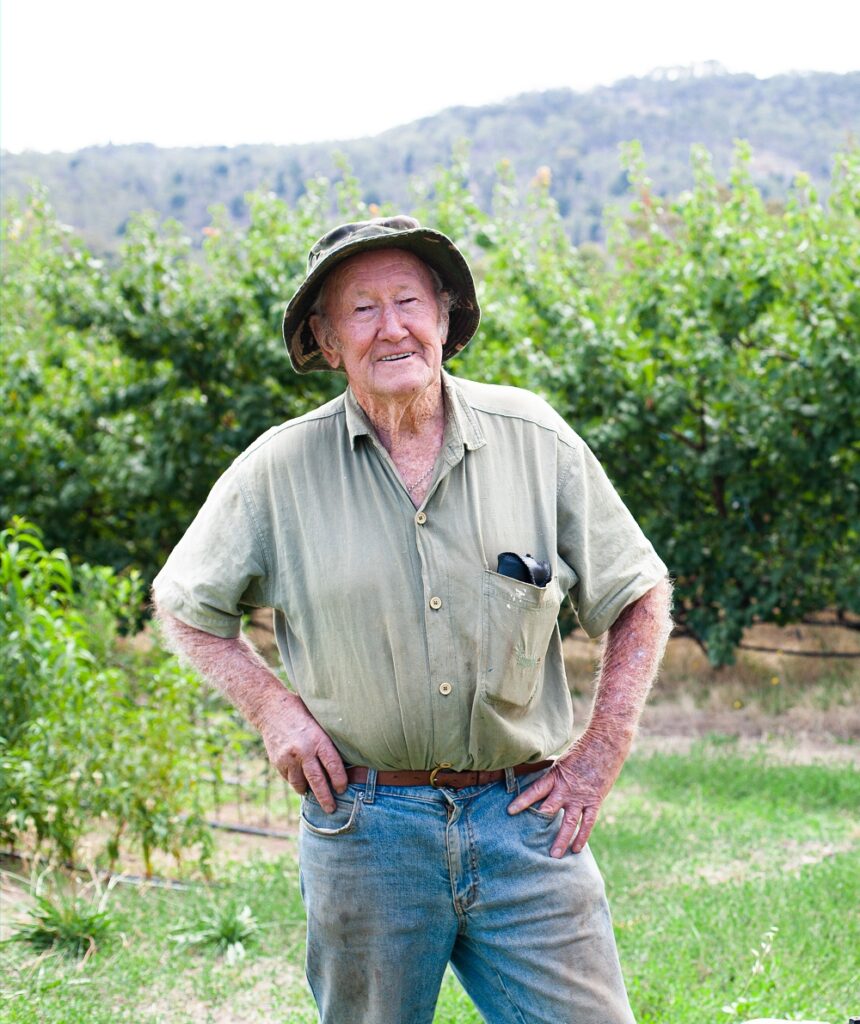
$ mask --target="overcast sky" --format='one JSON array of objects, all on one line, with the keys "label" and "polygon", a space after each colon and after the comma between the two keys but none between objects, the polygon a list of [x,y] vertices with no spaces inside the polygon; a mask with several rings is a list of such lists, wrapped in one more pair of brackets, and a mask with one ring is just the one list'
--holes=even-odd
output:
[{"label": "overcast sky", "polygon": [[457,104],[478,105],[530,91],[565,86],[581,90],[660,67],[718,60],[731,71],[767,76],[791,70],[851,71],[860,69],[860,4],[855,0],[723,0],[708,4],[687,0],[566,0],[519,0],[437,0],[427,5],[400,0],[239,0],[233,3],[205,0],[0,0],[0,147],[9,150],[72,150],[93,144],[149,142],[164,146],[323,141],[372,134]]}]

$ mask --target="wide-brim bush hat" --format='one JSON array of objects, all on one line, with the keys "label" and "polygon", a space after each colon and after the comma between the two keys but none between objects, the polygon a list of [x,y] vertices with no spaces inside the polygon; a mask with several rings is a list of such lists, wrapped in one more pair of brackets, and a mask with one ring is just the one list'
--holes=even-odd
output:
[{"label": "wide-brim bush hat", "polygon": [[287,305],[283,322],[283,335],[293,368],[299,373],[332,369],[321,353],[308,321],[324,278],[342,261],[361,252],[390,248],[397,248],[412,252],[438,273],[444,285],[456,294],[457,300],[450,312],[448,333],[442,354],[443,362],[463,350],[476,332],[480,319],[480,310],[471,272],[462,253],[444,233],[422,226],[412,217],[401,215],[340,225],[321,237],[309,251],[307,276]]}]

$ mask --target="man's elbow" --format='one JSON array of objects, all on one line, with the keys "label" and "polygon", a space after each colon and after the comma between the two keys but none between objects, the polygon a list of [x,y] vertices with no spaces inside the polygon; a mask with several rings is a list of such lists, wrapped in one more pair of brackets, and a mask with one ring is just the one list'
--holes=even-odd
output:
[{"label": "man's elbow", "polygon": [[667,617],[671,617],[673,590],[673,585],[670,578],[666,576],[647,592],[645,596],[653,595],[652,599],[656,607],[663,611]]},{"label": "man's elbow", "polygon": [[671,615],[673,586],[669,577],[665,577],[624,609],[610,628],[610,634],[625,633],[632,629],[638,632],[643,630],[665,644],[674,626]]},{"label": "man's elbow", "polygon": [[673,585],[669,577],[664,577],[633,604],[641,607],[641,613],[649,619],[653,625],[654,632],[658,634],[663,646],[667,641],[674,627],[672,612]]}]

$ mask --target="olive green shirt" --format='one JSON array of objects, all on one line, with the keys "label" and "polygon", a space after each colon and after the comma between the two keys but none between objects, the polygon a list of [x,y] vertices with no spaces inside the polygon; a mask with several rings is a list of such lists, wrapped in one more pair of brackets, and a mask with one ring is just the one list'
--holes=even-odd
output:
[{"label": "olive green shirt", "polygon": [[[585,444],[545,402],[527,391],[456,379],[443,372],[447,425],[432,484],[421,509],[415,509],[391,460],[350,390],[311,413],[271,429],[250,446],[222,476],[153,584],[160,606],[187,624],[220,637],[237,637],[243,608],[272,606],[277,644],[290,681],[348,762],[384,769],[427,769],[446,761],[458,769],[492,769],[545,758],[564,750],[571,742],[573,717],[557,621],[561,600],[569,594],[584,630],[593,637],[607,630],[623,609],[665,577],[665,568]],[[509,551],[551,561],[553,577],[542,589],[495,573],[499,553]]]}]

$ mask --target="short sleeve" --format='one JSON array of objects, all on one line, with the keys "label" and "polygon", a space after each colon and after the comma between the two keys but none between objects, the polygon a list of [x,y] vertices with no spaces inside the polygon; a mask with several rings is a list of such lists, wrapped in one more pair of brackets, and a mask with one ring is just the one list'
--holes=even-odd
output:
[{"label": "short sleeve", "polygon": [[563,444],[566,466],[561,466],[558,502],[559,554],[579,578],[569,593],[582,627],[589,636],[599,636],[611,626],[625,607],[642,596],[666,576],[667,569],[612,485],[602,467],[585,443],[576,435],[573,445]]},{"label": "short sleeve", "polygon": [[242,489],[240,476],[235,465],[216,482],[206,501],[153,582],[153,593],[159,608],[191,626],[223,638],[235,637],[240,633],[242,607],[266,606],[266,562],[251,504]]}]

